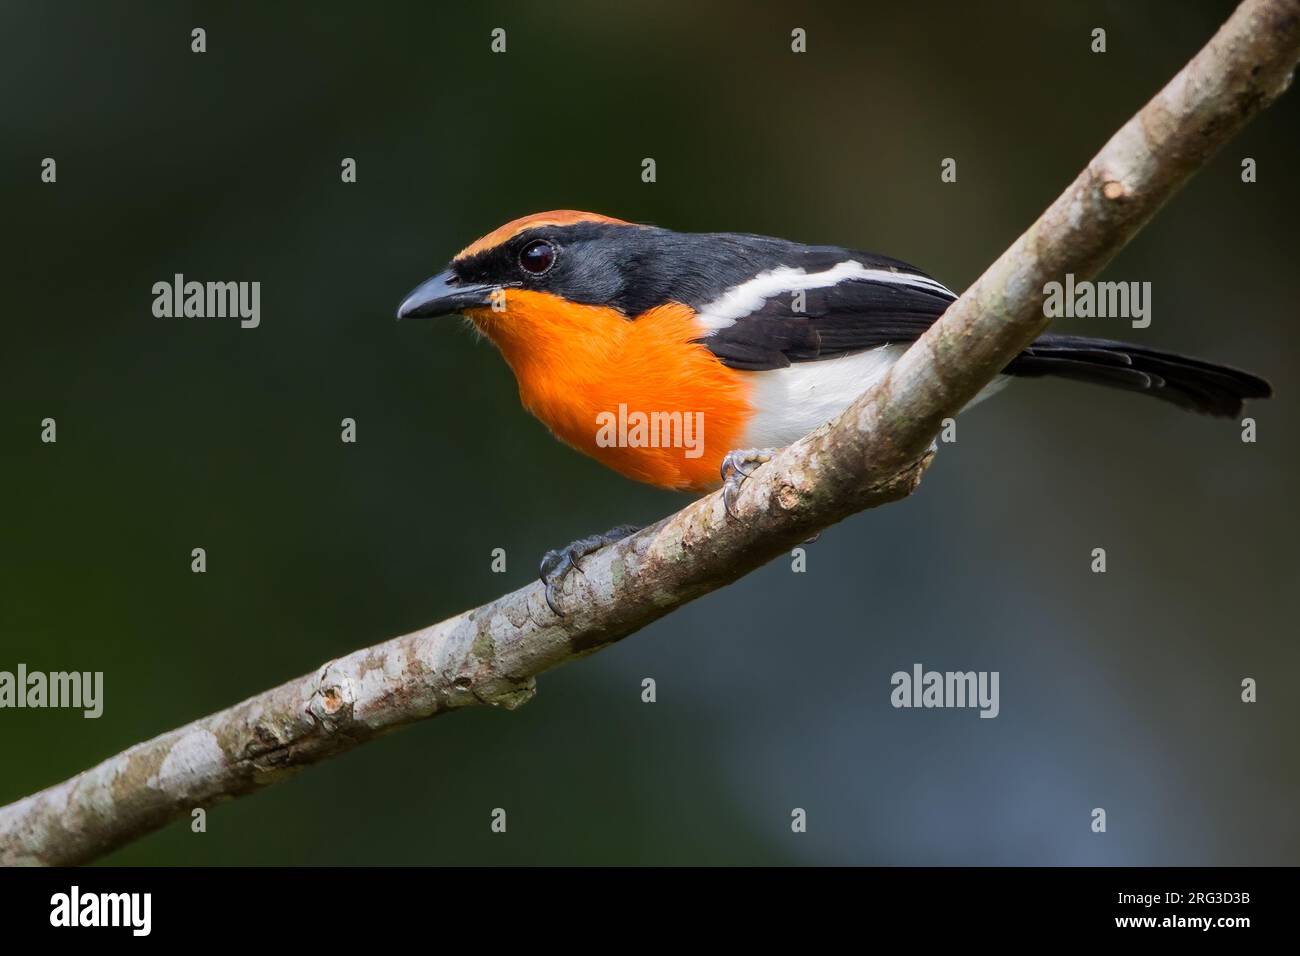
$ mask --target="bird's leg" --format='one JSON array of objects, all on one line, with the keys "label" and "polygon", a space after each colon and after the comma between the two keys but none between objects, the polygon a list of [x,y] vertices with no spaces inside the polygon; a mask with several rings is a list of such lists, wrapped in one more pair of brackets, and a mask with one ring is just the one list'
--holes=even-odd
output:
[{"label": "bird's leg", "polygon": [[541,560],[539,576],[545,587],[545,595],[548,606],[558,616],[564,616],[557,606],[560,586],[570,570],[582,571],[579,561],[603,547],[624,539],[641,530],[643,526],[627,524],[618,526],[603,533],[579,539],[564,547],[546,552]]},{"label": "bird's leg", "polygon": [[737,517],[734,505],[744,480],[749,477],[758,466],[771,460],[778,450],[770,448],[734,449],[724,456],[721,466],[721,476],[724,482],[723,493],[723,501],[726,512],[733,517]]}]

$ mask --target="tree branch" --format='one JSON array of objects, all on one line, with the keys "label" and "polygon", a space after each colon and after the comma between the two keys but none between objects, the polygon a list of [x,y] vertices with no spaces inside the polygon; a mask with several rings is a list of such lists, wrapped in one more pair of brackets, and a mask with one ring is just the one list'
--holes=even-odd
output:
[{"label": "tree branch", "polygon": [[1077,179],[902,358],[881,382],[838,418],[774,458],[746,482],[737,504],[739,520],[728,518],[716,493],[699,500],[647,530],[593,555],[565,582],[566,617],[558,620],[548,609],[538,583],[443,622],[327,663],[319,670],[122,752],[78,776],[0,809],[0,864],[70,864],[90,861],[198,807],[250,793],[307,766],[412,722],[468,706],[487,704],[513,709],[531,699],[538,674],[619,640],[698,596],[724,586],[855,512],[905,497],[916,487],[932,455],[929,450],[944,417],[955,414],[1045,327],[1043,287],[1070,271],[1081,279],[1095,275],[1215,151],[1286,88],[1300,53],[1300,0],[1247,0],[1190,63],[1108,142]]}]

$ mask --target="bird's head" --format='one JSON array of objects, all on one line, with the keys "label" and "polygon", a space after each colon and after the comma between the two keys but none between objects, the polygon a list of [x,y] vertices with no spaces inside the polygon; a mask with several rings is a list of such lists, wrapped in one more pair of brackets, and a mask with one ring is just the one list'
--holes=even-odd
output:
[{"label": "bird's head", "polygon": [[452,259],[445,270],[416,287],[398,307],[398,319],[425,318],[462,313],[495,339],[508,323],[527,321],[533,313],[563,307],[596,307],[632,317],[655,304],[660,291],[645,288],[645,272],[638,266],[646,260],[659,230],[588,212],[561,210],[531,214],[503,225],[469,245]]}]

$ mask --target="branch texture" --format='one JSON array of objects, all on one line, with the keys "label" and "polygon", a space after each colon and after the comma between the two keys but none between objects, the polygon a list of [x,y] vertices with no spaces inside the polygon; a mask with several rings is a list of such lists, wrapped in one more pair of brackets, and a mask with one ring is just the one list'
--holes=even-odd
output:
[{"label": "branch texture", "polygon": [[1045,327],[1043,286],[1071,271],[1082,280],[1096,274],[1216,150],[1285,89],[1300,54],[1300,0],[1247,0],[1190,63],[1107,143],[1070,186],[901,359],[886,378],[835,420],[779,454],[745,483],[736,505],[740,520],[729,519],[717,494],[703,498],[635,536],[594,554],[564,582],[565,618],[553,616],[537,583],[435,625],[326,663],[317,671],[133,747],[60,784],[0,808],[0,864],[85,863],[202,806],[254,792],[304,767],[412,722],[476,704],[517,708],[534,695],[536,675],[621,639],[702,594],[721,588],[851,514],[905,497],[916,487],[931,457],[929,449],[945,417],[954,415]]}]

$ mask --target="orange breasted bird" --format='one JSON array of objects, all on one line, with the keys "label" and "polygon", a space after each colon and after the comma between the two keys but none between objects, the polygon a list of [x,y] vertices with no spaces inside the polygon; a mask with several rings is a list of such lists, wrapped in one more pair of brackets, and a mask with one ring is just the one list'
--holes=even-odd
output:
[{"label": "orange breasted bird", "polygon": [[[878,379],[957,297],[944,285],[905,262],[857,250],[737,233],[687,234],[572,209],[527,215],[490,232],[458,253],[445,270],[413,290],[397,309],[399,320],[462,313],[497,346],[517,379],[522,404],[560,439],[625,476],[665,488],[702,492],[723,485],[728,511],[744,478],[771,455],[839,414]],[[1147,395],[1195,412],[1237,418],[1244,400],[1271,395],[1267,381],[1236,369],[1135,344],[1073,335],[1045,334],[1012,361],[975,400],[980,401],[1014,378],[1057,376]],[[541,565],[549,602],[555,610],[558,581],[585,555],[638,529],[626,525],[548,553]]]}]

